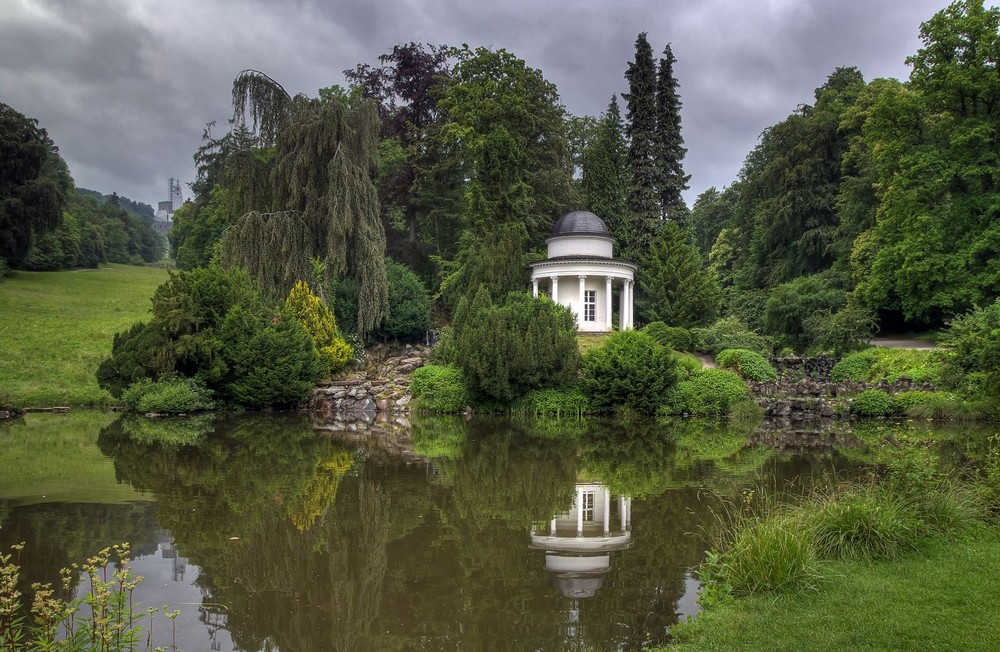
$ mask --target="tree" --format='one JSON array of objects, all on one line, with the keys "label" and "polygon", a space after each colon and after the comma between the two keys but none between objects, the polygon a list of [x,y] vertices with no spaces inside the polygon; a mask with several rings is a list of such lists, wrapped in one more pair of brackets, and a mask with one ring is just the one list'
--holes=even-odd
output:
[{"label": "tree", "polygon": [[623,95],[626,102],[626,134],[629,140],[628,160],[631,173],[631,181],[628,193],[628,203],[631,213],[628,226],[622,234],[615,236],[622,242],[623,256],[635,260],[644,252],[656,231],[660,217],[659,203],[656,191],[657,171],[656,154],[656,75],[651,48],[644,32],[639,34],[635,43],[635,61],[629,63],[625,76],[628,82],[629,92]]},{"label": "tree", "polygon": [[628,147],[624,138],[623,125],[617,99],[613,96],[605,113],[597,124],[594,135],[584,150],[582,165],[582,187],[587,208],[602,218],[608,226],[611,234],[616,237],[616,243],[620,252],[622,248],[622,238],[626,232],[629,217],[628,198],[629,179],[628,172]]},{"label": "tree", "polygon": [[649,322],[662,321],[669,325],[688,328],[706,325],[716,320],[721,302],[721,291],[715,277],[704,268],[700,255],[677,223],[671,222],[664,225],[642,262],[639,283],[642,292],[639,307],[644,319]]},{"label": "tree", "polygon": [[984,8],[982,1],[966,0],[953,3],[921,25],[922,48],[906,61],[913,66],[909,85],[881,84],[865,106],[863,136],[851,148],[875,190],[874,224],[855,238],[851,264],[858,277],[857,296],[866,306],[901,315],[906,319],[938,326],[952,316],[994,300],[1000,286],[1000,160],[997,145],[1000,140],[1000,8]]},{"label": "tree", "polygon": [[673,73],[673,66],[676,61],[669,43],[665,48],[659,63],[656,90],[656,123],[655,140],[657,172],[656,186],[662,218],[685,224],[688,210],[681,193],[687,189],[690,176],[684,174],[682,161],[687,150],[683,146],[680,125],[681,121],[680,110],[682,105],[677,91],[678,83]]},{"label": "tree", "polygon": [[235,78],[233,90],[234,122],[236,128],[249,127],[258,148],[235,152],[228,157],[224,179],[236,207],[246,213],[222,238],[223,263],[251,268],[264,290],[275,300],[285,295],[296,280],[306,277],[299,273],[315,257],[321,258],[325,272],[336,278],[349,275],[359,283],[357,333],[364,339],[388,314],[385,262],[385,235],[379,213],[377,195],[371,176],[375,162],[379,123],[376,105],[368,100],[312,99],[299,95],[292,99],[276,81],[257,71],[246,70]]},{"label": "tree", "polygon": [[0,259],[4,259],[12,266],[18,266],[28,254],[35,239],[45,233],[54,230],[61,224],[64,199],[57,181],[59,175],[45,174],[46,164],[52,165],[50,159],[58,156],[57,150],[44,129],[39,128],[37,120],[25,116],[8,105],[0,102]]},{"label": "tree", "polygon": [[412,43],[395,45],[390,52],[379,56],[380,67],[359,64],[352,70],[343,71],[349,82],[358,84],[364,96],[377,102],[381,120],[378,192],[384,228],[387,235],[387,250],[392,255],[414,265],[424,262],[425,254],[421,247],[430,246],[431,253],[440,254],[433,245],[434,221],[430,216],[440,207],[442,198],[455,193],[456,184],[432,184],[436,201],[427,201],[429,193],[416,190],[430,181],[428,170],[439,165],[441,152],[433,141],[442,114],[438,106],[442,88],[451,74],[448,62],[448,47]]},{"label": "tree", "polygon": [[702,192],[697,198],[689,216],[688,226],[695,243],[704,259],[708,259],[717,239],[724,228],[733,226],[736,197],[736,193],[733,187],[726,188],[721,192],[713,186]]},{"label": "tree", "polygon": [[472,49],[467,46],[450,51],[457,61],[439,106],[446,113],[442,136],[458,146],[469,180],[466,186],[467,225],[481,231],[499,224],[518,222],[524,226],[528,234],[539,242],[552,218],[577,202],[572,181],[572,161],[568,144],[564,109],[554,85],[544,79],[541,71],[527,67],[525,62],[506,50]]}]

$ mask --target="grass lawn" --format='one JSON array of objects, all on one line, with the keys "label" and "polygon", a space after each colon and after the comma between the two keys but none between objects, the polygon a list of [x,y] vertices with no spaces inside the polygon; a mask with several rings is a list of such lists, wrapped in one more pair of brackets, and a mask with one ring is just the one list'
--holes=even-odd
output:
[{"label": "grass lawn", "polygon": [[1000,529],[991,528],[965,541],[932,541],[922,552],[900,560],[873,563],[847,562],[831,564],[831,575],[816,592],[802,592],[776,597],[763,596],[741,599],[703,613],[679,630],[676,643],[660,648],[661,652],[704,650],[1000,650]]},{"label": "grass lawn", "polygon": [[150,299],[155,288],[167,279],[167,269],[118,265],[108,265],[96,270],[53,272],[14,272],[0,282],[0,376],[0,394],[6,394],[6,401],[23,407],[65,405],[108,405],[111,396],[98,387],[94,374],[99,362],[110,354],[114,333],[128,329],[134,322],[149,319]]},{"label": "grass lawn", "polygon": [[611,334],[612,333],[578,333],[577,337],[578,343],[578,349],[581,355],[594,348],[600,347]]}]

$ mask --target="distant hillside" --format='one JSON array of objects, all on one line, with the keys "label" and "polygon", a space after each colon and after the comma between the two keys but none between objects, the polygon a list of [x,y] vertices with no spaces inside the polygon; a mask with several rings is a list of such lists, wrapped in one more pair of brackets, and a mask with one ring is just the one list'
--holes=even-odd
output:
[{"label": "distant hillside", "polygon": [[[147,222],[152,223],[154,219],[155,212],[152,206],[143,202],[134,201],[124,196],[118,195],[118,205],[127,212]],[[112,197],[112,195],[105,195],[97,191],[89,189],[77,187],[75,192],[82,196],[90,196],[95,198],[103,203]]]}]

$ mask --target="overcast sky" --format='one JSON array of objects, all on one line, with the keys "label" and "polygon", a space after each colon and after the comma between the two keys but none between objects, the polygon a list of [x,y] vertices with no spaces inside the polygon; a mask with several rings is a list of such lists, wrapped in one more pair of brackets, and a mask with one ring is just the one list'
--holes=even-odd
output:
[{"label": "overcast sky", "polygon": [[682,132],[688,152],[683,166],[691,176],[688,204],[706,187],[730,185],[762,130],[787,116],[799,104],[812,102],[813,92],[837,66],[857,66],[867,79],[909,76],[903,60],[919,48],[919,25],[948,4],[941,0],[424,0],[0,0],[0,100],[39,120],[61,150],[78,185],[153,204],[166,198],[168,177],[181,178],[186,198],[194,172],[192,158],[206,122],[217,120],[222,126],[230,115],[230,84],[240,69],[256,68],[272,76],[291,92],[315,96],[318,88],[344,82],[342,71],[361,62],[372,64],[395,44],[409,41],[507,48],[555,83],[568,112],[599,116],[613,95],[625,91],[624,70],[633,57],[636,34],[645,30],[656,55],[671,42],[682,103]]}]

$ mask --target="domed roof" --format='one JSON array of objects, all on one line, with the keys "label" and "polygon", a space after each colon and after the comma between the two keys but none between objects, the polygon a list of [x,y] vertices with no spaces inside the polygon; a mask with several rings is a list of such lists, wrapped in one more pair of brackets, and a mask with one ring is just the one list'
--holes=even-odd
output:
[{"label": "domed roof", "polygon": [[583,235],[610,236],[609,230],[603,220],[594,213],[580,210],[568,213],[559,218],[553,227],[552,236],[575,235]]}]

